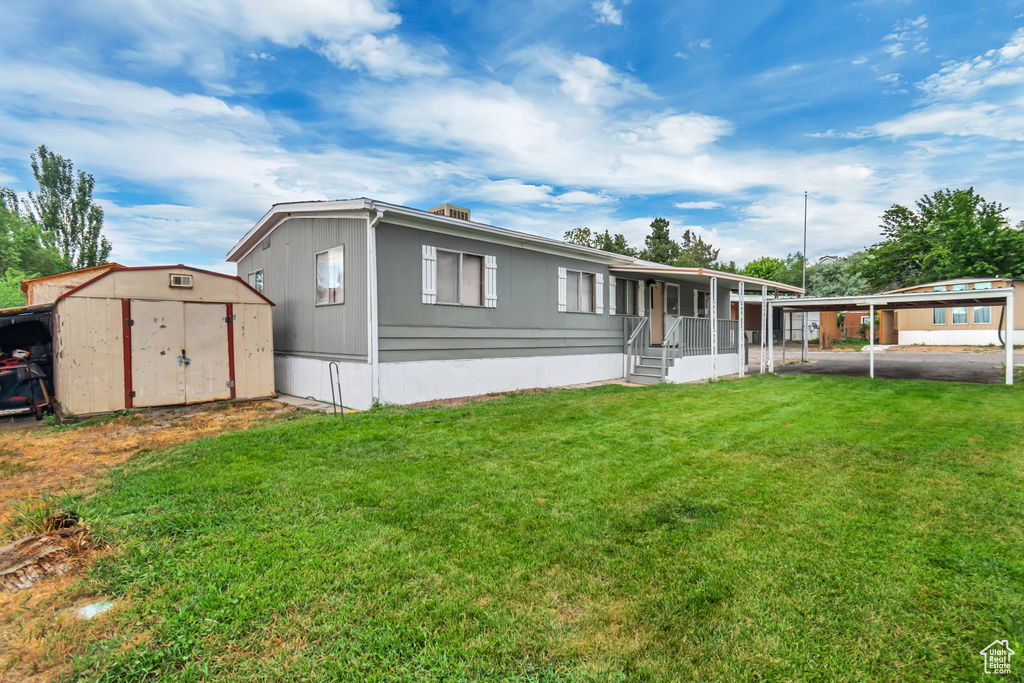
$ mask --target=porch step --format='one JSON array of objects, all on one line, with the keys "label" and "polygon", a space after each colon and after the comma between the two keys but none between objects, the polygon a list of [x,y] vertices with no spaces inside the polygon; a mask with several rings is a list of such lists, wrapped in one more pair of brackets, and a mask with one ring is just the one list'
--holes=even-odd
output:
[{"label": "porch step", "polygon": [[[655,369],[653,374],[646,372],[634,372],[629,374],[629,381],[633,383],[652,384],[658,384],[663,381],[660,372],[660,366],[656,369]],[[637,369],[641,369],[639,365]]]},{"label": "porch step", "polygon": [[[652,366],[656,366],[660,371],[662,357],[659,351],[657,354],[643,354],[640,358],[639,365]],[[669,355],[666,359],[666,366],[671,367],[674,363],[674,359]]]}]

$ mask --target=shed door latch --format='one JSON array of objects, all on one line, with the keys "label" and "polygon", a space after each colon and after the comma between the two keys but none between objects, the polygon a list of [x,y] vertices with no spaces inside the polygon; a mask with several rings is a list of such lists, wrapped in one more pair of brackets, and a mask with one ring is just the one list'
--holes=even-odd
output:
[{"label": "shed door latch", "polygon": [[134,324],[134,320],[130,319],[126,319],[125,321],[125,325],[129,327],[133,326]]},{"label": "shed door latch", "polygon": [[179,361],[179,366],[186,365],[190,365],[191,359],[187,357],[185,348],[184,350],[183,348],[181,354],[177,357],[178,363]]}]

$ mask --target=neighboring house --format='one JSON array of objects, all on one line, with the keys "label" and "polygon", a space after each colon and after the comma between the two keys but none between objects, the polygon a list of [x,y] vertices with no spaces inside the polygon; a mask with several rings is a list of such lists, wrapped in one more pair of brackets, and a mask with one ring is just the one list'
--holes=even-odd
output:
[{"label": "neighboring house", "polygon": [[117,263],[112,262],[97,266],[27,279],[21,281],[21,289],[26,299],[26,307],[54,302],[65,293],[112,269],[124,267]]},{"label": "neighboring house", "polygon": [[277,204],[227,254],[239,275],[277,304],[273,320],[277,389],[283,393],[331,401],[330,364],[337,362],[344,405],[367,409],[373,402],[408,403],[529,388],[556,386],[625,377],[644,382],[689,381],[739,372],[743,349],[737,342],[737,324],[729,319],[729,293],[742,285],[759,297],[766,288],[801,291],[778,283],[700,269],[671,267],[470,221],[468,209],[446,205],[428,212],[365,199]]},{"label": "neighboring house", "polygon": [[[773,330],[774,342],[779,344],[782,334],[789,341],[801,341],[803,333],[801,314],[797,313],[783,315],[781,308],[774,311]],[[745,332],[748,343],[759,343],[761,331],[761,302],[759,297],[752,301],[748,298],[745,302]],[[815,340],[819,337],[820,317],[817,311],[807,313],[808,340]],[[731,296],[731,316],[732,320],[738,320],[738,294],[734,292]]]},{"label": "neighboring house", "polygon": [[[945,345],[1001,345],[999,330],[1001,321],[1005,330],[1004,306],[985,306],[981,307],[959,307],[890,311],[880,311],[880,325],[883,336],[882,343]],[[1018,334],[1024,331],[1024,281],[1004,278],[968,278],[942,281],[894,290],[885,293],[938,292],[1015,287],[1014,295],[1013,329]]]}]

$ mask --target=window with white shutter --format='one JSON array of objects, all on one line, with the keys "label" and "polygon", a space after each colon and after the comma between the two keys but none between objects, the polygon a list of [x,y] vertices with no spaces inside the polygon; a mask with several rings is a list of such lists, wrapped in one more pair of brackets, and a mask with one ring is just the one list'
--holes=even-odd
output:
[{"label": "window with white shutter", "polygon": [[604,277],[596,274],[559,268],[559,311],[578,313],[595,313],[598,300],[597,295],[599,288],[597,284],[597,277]]},{"label": "window with white shutter", "polygon": [[423,304],[439,304],[472,307],[497,307],[496,271],[496,257],[454,251],[428,246],[423,246]]}]

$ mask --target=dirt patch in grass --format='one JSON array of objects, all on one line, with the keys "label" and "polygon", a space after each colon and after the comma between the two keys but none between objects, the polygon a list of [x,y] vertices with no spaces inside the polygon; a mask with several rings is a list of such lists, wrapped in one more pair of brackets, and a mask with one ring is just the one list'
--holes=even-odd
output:
[{"label": "dirt patch in grass", "polygon": [[[297,412],[296,408],[272,401],[254,401],[205,404],[94,418],[76,425],[44,426],[40,423],[14,422],[0,428],[0,526],[7,541],[29,533],[22,523],[35,507],[43,507],[48,500],[86,495],[107,470],[124,463],[139,453],[255,426],[284,414]],[[76,640],[105,636],[106,618],[83,622],[70,615],[68,609],[99,600],[75,587],[81,568],[108,549],[94,546],[80,540],[82,547],[67,557],[69,565],[57,576],[47,577],[26,590],[0,591],[0,681],[49,681],[64,673]]]},{"label": "dirt patch in grass", "polygon": [[28,429],[17,423],[9,429],[0,429],[0,525],[5,527],[11,522],[11,501],[22,501],[49,493],[54,494],[65,489],[85,493],[88,483],[112,467],[119,465],[141,451],[162,448],[231,431],[241,430],[296,409],[273,401],[229,402],[163,409],[124,415],[95,418],[77,425]]}]

